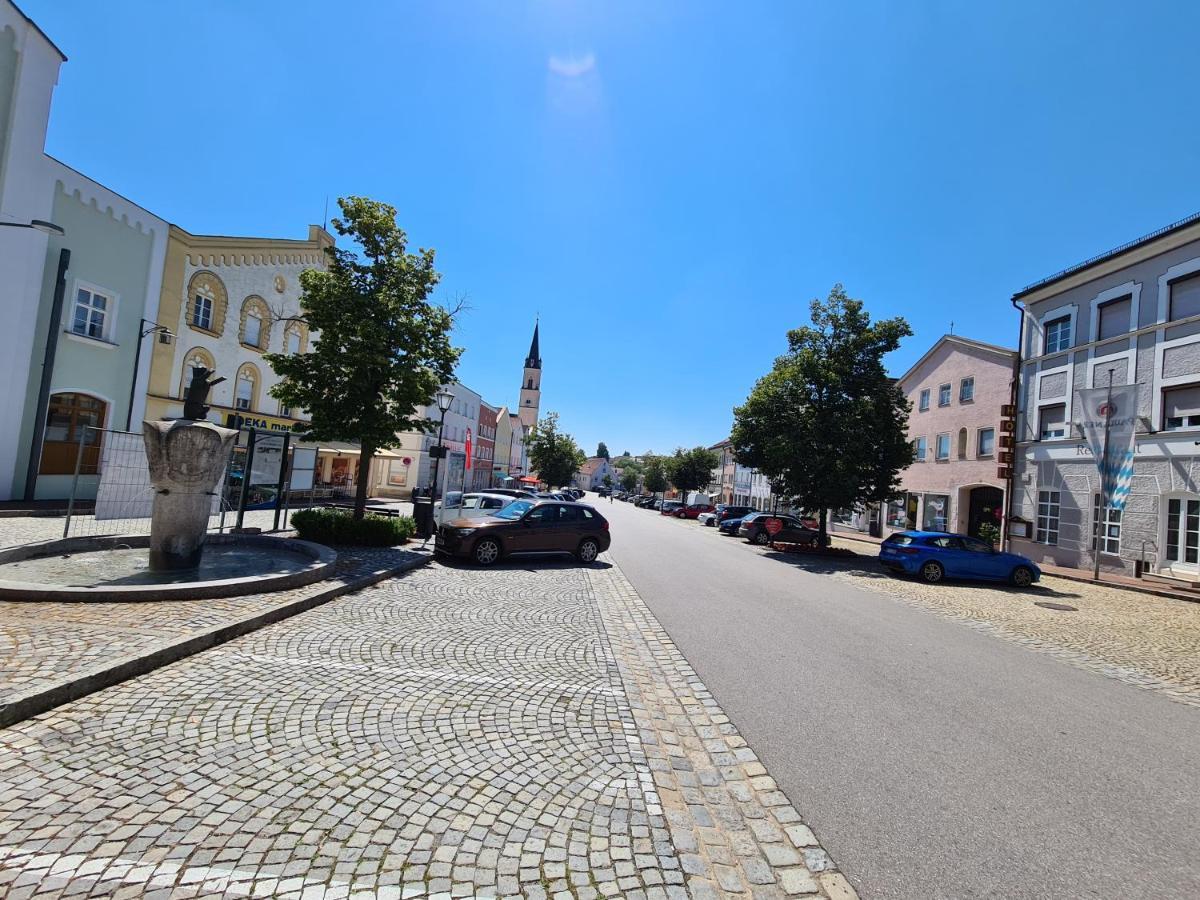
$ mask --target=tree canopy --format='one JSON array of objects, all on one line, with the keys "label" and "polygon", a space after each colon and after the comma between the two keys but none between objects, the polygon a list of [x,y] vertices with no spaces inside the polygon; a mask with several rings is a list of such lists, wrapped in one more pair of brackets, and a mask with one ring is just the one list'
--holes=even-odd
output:
[{"label": "tree canopy", "polygon": [[339,199],[342,216],[331,221],[337,234],[350,239],[355,248],[328,247],[326,269],[301,272],[300,320],[315,334],[309,353],[271,353],[263,358],[282,379],[269,393],[289,407],[306,410],[312,419],[296,428],[302,438],[321,441],[352,441],[359,444],[361,456],[353,516],[361,519],[366,505],[370,464],[377,450],[398,446],[397,432],[434,431],[435,422],[417,413],[430,403],[441,385],[450,381],[462,350],[451,346],[452,313],[428,300],[439,279],[432,248],[408,254],[406,233],[396,224],[396,210],[388,204],[353,196]]},{"label": "tree canopy", "polygon": [[731,436],[737,462],[756,468],[800,507],[819,514],[822,541],[827,533],[827,511],[889,500],[899,489],[899,472],[913,461],[907,434],[908,403],[883,366],[883,358],[912,333],[906,321],[900,317],[872,322],[861,301],[849,298],[839,283],[825,300],[811,301],[811,325],[788,331],[788,351],[776,359],[772,371],[759,380],[745,403],[734,410],[735,421]]},{"label": "tree canopy", "polygon": [[605,442],[601,441],[598,445],[595,456],[606,459],[610,459],[610,454]]},{"label": "tree canopy", "polygon": [[558,430],[558,413],[550,412],[546,417],[538,421],[527,444],[530,465],[542,481],[554,488],[568,485],[587,459],[570,434]]},{"label": "tree canopy", "polygon": [[636,489],[638,481],[638,474],[631,470],[625,470],[621,476],[620,481],[621,487],[628,492],[632,492]]},{"label": "tree canopy", "polygon": [[652,493],[658,493],[666,490],[668,483],[663,458],[656,456],[648,456],[645,461],[644,472],[644,487]]},{"label": "tree canopy", "polygon": [[698,446],[688,451],[678,447],[673,456],[666,458],[666,473],[671,482],[682,495],[707,487],[712,479],[712,471],[718,464],[718,455],[702,446]]}]

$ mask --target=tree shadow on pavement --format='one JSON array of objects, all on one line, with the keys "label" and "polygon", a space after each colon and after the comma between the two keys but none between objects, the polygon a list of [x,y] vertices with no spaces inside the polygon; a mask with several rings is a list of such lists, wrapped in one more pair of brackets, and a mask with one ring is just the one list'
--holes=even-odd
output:
[{"label": "tree shadow on pavement", "polygon": [[[893,573],[873,558],[861,556],[826,557],[810,553],[791,553],[776,549],[765,550],[761,555],[765,557],[817,575],[842,574],[878,581],[893,580],[917,581],[912,577]],[[1001,582],[977,581],[947,579],[942,583],[948,587],[955,587],[973,590],[1003,590],[1016,596],[1042,598],[1048,597],[1077,598],[1081,596],[1077,593],[1049,588],[1039,584],[1026,588],[1016,588]]]},{"label": "tree shadow on pavement", "polygon": [[611,563],[599,560],[589,564],[581,562],[567,555],[550,553],[550,554],[531,554],[505,558],[490,566],[480,566],[468,560],[439,554],[435,559],[441,564],[451,568],[485,573],[491,571],[515,571],[538,572],[586,569],[601,570],[613,568]]}]

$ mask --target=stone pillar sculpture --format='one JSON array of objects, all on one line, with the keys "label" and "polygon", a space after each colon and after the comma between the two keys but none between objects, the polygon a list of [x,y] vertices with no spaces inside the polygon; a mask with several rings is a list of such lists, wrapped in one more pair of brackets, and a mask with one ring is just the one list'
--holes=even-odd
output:
[{"label": "stone pillar sculpture", "polygon": [[155,490],[152,513],[149,564],[152,571],[196,569],[200,563],[212,504],[213,490],[229,458],[230,449],[239,432],[206,422],[180,419],[171,421],[143,422],[143,432],[151,482]]}]

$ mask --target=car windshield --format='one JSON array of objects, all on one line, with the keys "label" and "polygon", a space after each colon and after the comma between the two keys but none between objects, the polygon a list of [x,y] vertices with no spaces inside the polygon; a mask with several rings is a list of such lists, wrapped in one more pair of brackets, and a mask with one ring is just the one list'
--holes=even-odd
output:
[{"label": "car windshield", "polygon": [[535,505],[527,500],[515,500],[493,514],[498,518],[509,520],[514,520],[519,519]]}]

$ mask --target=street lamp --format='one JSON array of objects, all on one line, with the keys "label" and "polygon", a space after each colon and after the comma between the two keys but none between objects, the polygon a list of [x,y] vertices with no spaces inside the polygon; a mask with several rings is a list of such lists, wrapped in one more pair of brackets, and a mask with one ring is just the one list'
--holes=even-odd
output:
[{"label": "street lamp", "polygon": [[39,231],[48,235],[61,237],[65,236],[65,230],[60,226],[54,223],[37,219],[33,219],[29,223],[9,222],[0,222],[0,227],[11,227],[32,229]]},{"label": "street lamp", "polygon": [[137,382],[143,339],[151,333],[159,333],[159,343],[167,345],[171,343],[175,334],[167,327],[142,318],[139,325],[140,331],[136,344],[132,381],[127,412],[126,431],[131,430],[133,409],[136,395]]},{"label": "street lamp", "polygon": [[438,391],[434,396],[441,415],[436,452],[434,456],[434,464],[432,476],[431,495],[433,501],[437,502],[438,486],[438,477],[440,465],[440,460],[446,449],[442,445],[442,437],[444,430],[445,415],[455,398],[453,394],[443,389]]}]

